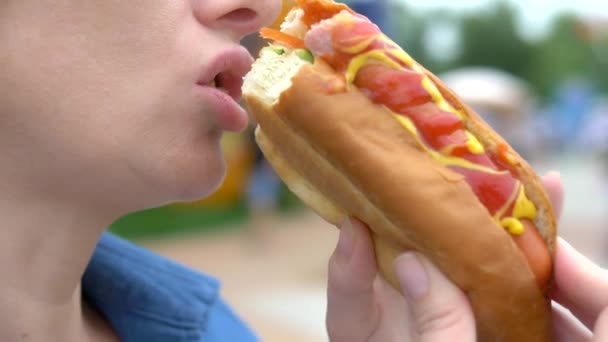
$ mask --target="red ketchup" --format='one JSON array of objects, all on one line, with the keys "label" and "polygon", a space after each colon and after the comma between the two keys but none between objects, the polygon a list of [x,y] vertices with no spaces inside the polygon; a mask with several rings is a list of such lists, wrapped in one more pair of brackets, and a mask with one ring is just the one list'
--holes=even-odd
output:
[{"label": "red ketchup", "polygon": [[[493,216],[510,203],[519,183],[506,169],[500,169],[486,153],[476,154],[472,153],[467,145],[469,138],[466,134],[462,121],[456,114],[441,110],[434,102],[422,84],[423,75],[409,70],[397,70],[389,68],[379,63],[373,63],[362,68],[355,81],[355,85],[363,91],[373,102],[384,105],[395,113],[408,117],[416,127],[421,138],[428,147],[436,151],[447,150],[446,157],[460,158],[493,171],[506,171],[504,172],[489,172],[462,166],[448,166],[453,170],[463,175],[479,199]],[[509,216],[510,212],[505,212],[502,216]]]},{"label": "red ketchup", "polygon": [[[450,169],[463,175],[473,191],[493,217],[502,210],[500,218],[511,216],[516,193],[520,185],[516,178],[511,174],[507,163],[501,162],[503,158],[491,157],[484,152],[476,153],[472,152],[468,145],[470,137],[466,132],[462,120],[454,113],[440,109],[423,85],[425,75],[412,69],[389,53],[384,55],[401,68],[394,68],[382,61],[372,59],[358,70],[354,83],[371,101],[385,106],[398,115],[402,115],[410,119],[416,128],[423,143],[427,148],[439,152],[445,157],[460,161],[454,165],[447,165]],[[332,53],[316,53],[336,70],[346,74],[349,65],[353,58],[374,50],[384,52],[395,48],[392,42],[383,39],[378,27],[361,17],[351,16],[349,21],[331,20],[320,25],[325,34],[331,33],[333,45]],[[332,27],[322,27],[328,24]]]},{"label": "red ketchup", "polygon": [[[457,114],[442,109],[423,86],[424,75],[395,57],[394,50],[400,48],[384,37],[377,26],[362,17],[354,15],[324,22],[312,30],[313,34],[330,35],[333,46],[331,53],[316,51],[313,46],[308,46],[315,56],[320,57],[337,71],[343,73],[347,79],[347,69],[353,59],[367,52],[378,51],[383,55],[382,60],[369,59],[357,72],[353,84],[373,102],[385,106],[397,115],[402,115],[410,120],[416,128],[422,144],[435,153],[440,153],[443,158],[450,159],[446,166],[463,176],[480,201],[488,210],[491,215],[500,219],[512,216],[515,205],[515,200],[522,186],[513,174],[513,161],[506,146],[499,145],[496,154],[490,155],[483,151],[471,151],[470,144],[471,136],[466,132],[463,122]],[[522,235],[513,236],[514,241],[525,255],[541,289],[546,286],[551,272],[551,258],[547,249],[537,247],[545,244],[543,239],[530,221],[523,219],[524,231]],[[332,8],[332,16],[338,8]]]}]

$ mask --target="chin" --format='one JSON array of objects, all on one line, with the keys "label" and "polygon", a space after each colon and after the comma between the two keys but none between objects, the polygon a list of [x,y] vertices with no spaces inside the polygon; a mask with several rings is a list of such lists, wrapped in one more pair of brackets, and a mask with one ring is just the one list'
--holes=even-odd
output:
[{"label": "chin", "polygon": [[[140,161],[135,169],[139,171],[136,176],[141,182],[142,192],[139,192],[140,205],[143,204],[147,207],[154,207],[177,202],[191,202],[207,197],[217,190],[222,183],[226,173],[226,163],[221,148],[220,143],[215,141],[211,144],[208,140],[205,144],[182,144],[169,151],[163,151],[162,157],[152,158],[149,154],[145,159]],[[141,203],[142,199],[147,203]]]},{"label": "chin", "polygon": [[219,188],[224,180],[226,173],[226,162],[219,148],[215,153],[208,154],[202,158],[196,158],[195,163],[187,163],[174,170],[176,176],[174,180],[172,192],[174,195],[174,202],[187,202],[199,200],[209,196]]}]

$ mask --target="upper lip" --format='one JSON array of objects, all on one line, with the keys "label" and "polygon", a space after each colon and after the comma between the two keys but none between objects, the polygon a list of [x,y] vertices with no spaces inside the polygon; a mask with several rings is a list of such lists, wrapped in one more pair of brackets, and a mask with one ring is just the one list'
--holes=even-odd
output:
[{"label": "upper lip", "polygon": [[241,89],[243,82],[243,78],[249,70],[253,61],[252,57],[244,47],[238,46],[239,47],[227,49],[215,55],[211,61],[204,69],[197,80],[197,84],[203,86],[213,86],[223,90],[236,101],[240,100],[242,94]]}]

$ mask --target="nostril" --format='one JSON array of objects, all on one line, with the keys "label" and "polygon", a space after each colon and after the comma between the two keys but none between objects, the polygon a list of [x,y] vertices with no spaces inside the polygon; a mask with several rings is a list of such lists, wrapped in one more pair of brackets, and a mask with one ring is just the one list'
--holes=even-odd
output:
[{"label": "nostril", "polygon": [[252,21],[256,19],[258,15],[256,11],[246,8],[240,8],[229,13],[223,16],[222,16],[221,20],[235,22],[243,23]]}]

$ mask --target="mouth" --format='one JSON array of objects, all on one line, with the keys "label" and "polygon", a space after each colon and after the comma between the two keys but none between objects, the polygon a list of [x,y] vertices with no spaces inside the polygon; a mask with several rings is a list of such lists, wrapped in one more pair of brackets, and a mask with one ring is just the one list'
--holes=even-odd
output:
[{"label": "mouth", "polygon": [[243,83],[243,78],[250,69],[253,59],[244,47],[239,47],[223,51],[215,56],[202,73],[197,82],[197,85],[210,88],[214,88],[228,95],[236,102],[240,101],[242,94],[241,88]]},{"label": "mouth", "polygon": [[239,101],[241,97],[241,88],[242,84],[241,77],[230,72],[221,72],[212,79],[208,81],[199,81],[197,84],[205,87],[214,88],[228,95],[236,101]]}]

